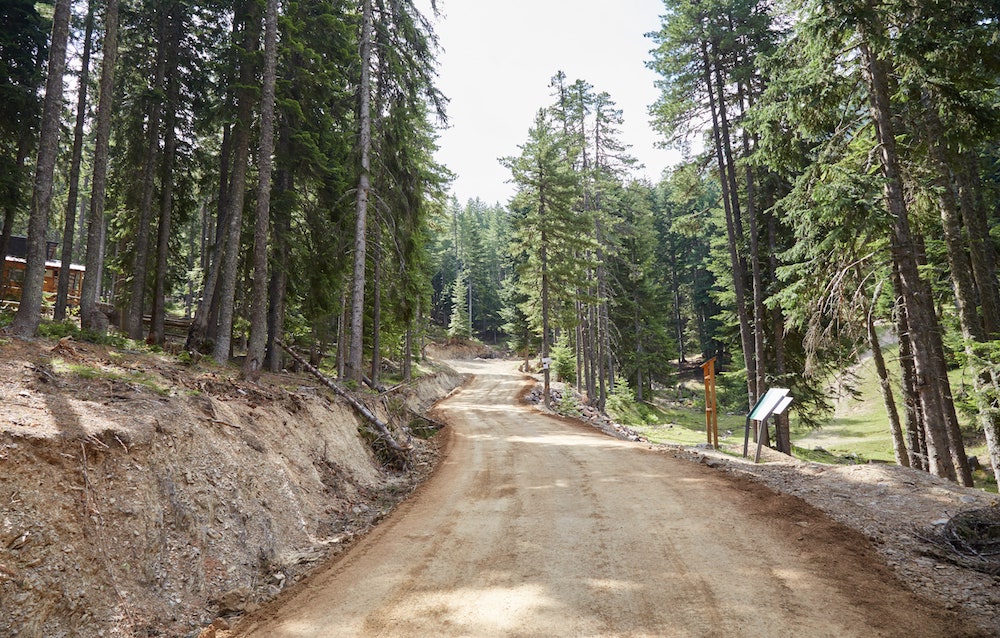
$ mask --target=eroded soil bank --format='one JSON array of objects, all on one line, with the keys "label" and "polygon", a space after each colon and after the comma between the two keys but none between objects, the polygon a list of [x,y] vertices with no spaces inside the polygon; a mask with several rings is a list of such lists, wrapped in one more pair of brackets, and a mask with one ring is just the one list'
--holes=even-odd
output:
[{"label": "eroded soil bank", "polygon": [[[436,442],[415,437],[412,463],[404,470],[387,469],[359,431],[365,427],[350,408],[335,400],[314,378],[288,374],[266,376],[258,385],[237,381],[234,370],[207,365],[185,366],[166,356],[114,351],[92,344],[12,341],[0,342],[0,636],[191,636],[218,617],[251,611],[298,579],[315,564],[344,547],[390,511],[432,469]],[[368,396],[365,401],[385,419],[403,423],[463,382],[462,375],[441,368],[416,383],[391,391],[384,400]]]}]

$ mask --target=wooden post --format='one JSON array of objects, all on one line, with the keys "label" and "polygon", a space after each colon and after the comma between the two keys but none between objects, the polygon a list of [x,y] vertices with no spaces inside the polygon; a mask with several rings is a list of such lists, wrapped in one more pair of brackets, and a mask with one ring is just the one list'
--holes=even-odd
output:
[{"label": "wooden post", "polygon": [[717,405],[716,391],[715,364],[716,359],[714,357],[702,365],[704,376],[706,423],[707,441],[715,449],[719,449],[718,434]]}]

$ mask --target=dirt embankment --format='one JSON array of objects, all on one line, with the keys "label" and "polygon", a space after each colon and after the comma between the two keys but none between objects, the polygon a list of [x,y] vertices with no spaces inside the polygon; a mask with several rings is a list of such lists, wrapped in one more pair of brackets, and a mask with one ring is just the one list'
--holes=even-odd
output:
[{"label": "dirt embankment", "polygon": [[[116,352],[90,344],[9,341],[0,345],[0,636],[188,636],[220,616],[251,610],[298,579],[314,564],[340,549],[390,511],[430,469],[435,443],[414,438],[413,467],[403,472],[387,471],[360,434],[357,416],[307,376],[268,376],[259,384],[240,383],[232,370],[207,366],[187,367],[157,355]],[[442,370],[409,387],[397,389],[387,401],[368,401],[384,418],[426,408],[461,382],[459,374]]]}]

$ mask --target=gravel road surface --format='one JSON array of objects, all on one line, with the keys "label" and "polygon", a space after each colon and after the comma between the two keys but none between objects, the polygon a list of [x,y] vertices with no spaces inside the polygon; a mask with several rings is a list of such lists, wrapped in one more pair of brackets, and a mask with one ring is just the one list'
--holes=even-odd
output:
[{"label": "gravel road surface", "polygon": [[917,598],[892,577],[864,538],[798,500],[641,444],[618,441],[577,423],[545,415],[518,401],[526,382],[510,361],[475,361],[455,364],[475,380],[440,406],[440,415],[449,423],[446,455],[433,477],[368,536],[277,601],[239,624],[236,635],[275,638],[366,636],[761,636],[886,636],[977,636],[951,612]]}]

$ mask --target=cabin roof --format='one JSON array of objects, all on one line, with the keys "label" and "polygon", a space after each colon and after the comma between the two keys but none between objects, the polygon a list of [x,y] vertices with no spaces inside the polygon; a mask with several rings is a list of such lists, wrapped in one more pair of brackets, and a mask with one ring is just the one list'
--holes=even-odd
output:
[{"label": "cabin roof", "polygon": [[[62,268],[62,262],[59,260],[47,260],[45,264],[47,268]],[[26,264],[26,259],[11,256],[7,256],[5,261],[12,263]],[[85,272],[85,266],[71,263],[70,266],[70,270],[73,271]]]}]

